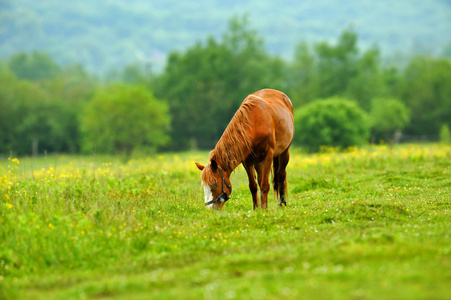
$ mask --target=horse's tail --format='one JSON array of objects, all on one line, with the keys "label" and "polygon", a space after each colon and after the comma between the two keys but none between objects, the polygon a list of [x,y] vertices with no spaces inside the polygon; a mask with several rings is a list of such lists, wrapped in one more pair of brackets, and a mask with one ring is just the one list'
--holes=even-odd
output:
[{"label": "horse's tail", "polygon": [[288,150],[280,156],[273,159],[273,182],[274,196],[281,206],[284,205],[286,206],[286,196],[287,188],[286,171],[285,169],[288,162],[289,156]]},{"label": "horse's tail", "polygon": [[279,167],[279,158],[277,157],[276,156],[273,160],[273,183],[274,197],[276,200],[276,201],[280,202],[280,198],[279,179],[278,171]]}]

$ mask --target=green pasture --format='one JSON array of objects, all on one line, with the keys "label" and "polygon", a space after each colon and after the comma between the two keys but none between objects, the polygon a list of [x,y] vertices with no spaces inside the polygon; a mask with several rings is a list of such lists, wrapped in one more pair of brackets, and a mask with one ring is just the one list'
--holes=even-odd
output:
[{"label": "green pasture", "polygon": [[451,145],[427,144],[428,145],[371,146],[339,152],[325,148],[320,154],[305,154],[294,148],[288,170],[288,206],[280,209],[271,196],[268,211],[253,210],[245,171],[240,167],[232,175],[233,194],[222,211],[212,211],[204,208],[200,174],[193,162],[206,163],[208,152],[164,154],[134,159],[124,163],[118,158],[102,156],[52,156],[33,158],[1,158],[0,163],[0,299],[451,299]]}]

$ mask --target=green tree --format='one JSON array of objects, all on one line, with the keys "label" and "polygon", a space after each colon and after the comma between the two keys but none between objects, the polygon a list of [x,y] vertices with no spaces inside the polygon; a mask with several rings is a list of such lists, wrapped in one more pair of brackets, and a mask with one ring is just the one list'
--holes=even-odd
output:
[{"label": "green tree", "polygon": [[63,68],[60,76],[40,82],[40,84],[52,100],[52,104],[58,113],[54,113],[50,119],[51,131],[54,136],[53,143],[55,150],[65,152],[75,153],[80,151],[81,138],[79,121],[80,113],[84,107],[92,97],[97,86],[98,82],[90,76],[81,65],[72,65]]},{"label": "green tree", "polygon": [[0,81],[3,83],[0,86],[0,151],[4,153],[8,153],[12,151],[20,155],[33,153],[35,155],[39,153],[39,149],[50,151],[64,151],[64,146],[62,140],[68,134],[61,122],[66,122],[70,117],[72,110],[68,107],[63,107],[62,103],[56,99],[41,86],[35,83],[17,79],[7,68],[0,70]]},{"label": "green tree", "polygon": [[155,150],[159,147],[168,143],[169,139],[167,132],[169,128],[170,120],[168,112],[168,106],[163,102],[155,98],[151,92],[146,88],[142,86],[128,86],[120,84],[113,84],[103,88],[99,89],[89,104],[85,107],[81,122],[83,137],[84,135],[84,150],[105,153],[120,153],[130,157],[134,149],[138,147],[145,147]]},{"label": "green tree", "polygon": [[443,124],[440,130],[439,137],[440,142],[447,144],[451,143],[451,133],[449,128],[447,124]]},{"label": "green tree", "polygon": [[18,81],[14,74],[8,69],[4,67],[0,67],[0,141],[0,153],[7,154],[14,146],[14,140],[17,136],[16,128],[19,124],[19,121],[17,113],[17,105],[14,100],[14,92],[22,89],[19,85]]},{"label": "green tree", "polygon": [[248,94],[265,87],[283,89],[285,64],[281,59],[272,57],[266,52],[262,39],[258,36],[254,30],[248,28],[248,22],[246,17],[232,19],[227,30],[220,41],[210,36],[205,43],[198,42],[184,53],[172,52],[169,56],[167,65],[165,70],[156,86],[157,96],[168,100],[173,119],[172,128],[172,149],[185,149],[190,147],[203,148],[211,148],[217,141],[241,102]]},{"label": "green tree", "polygon": [[150,63],[133,63],[126,66],[119,70],[113,70],[109,71],[106,77],[107,82],[121,82],[132,85],[145,85],[149,83],[153,77],[151,71],[151,67]]},{"label": "green tree", "polygon": [[399,69],[392,65],[390,66],[382,69],[382,76],[383,84],[386,89],[386,93],[385,97],[391,97],[400,98],[401,96],[402,87],[403,83],[403,78],[401,73]]},{"label": "green tree", "polygon": [[317,60],[318,84],[319,88],[317,96],[321,98],[337,95],[344,96],[346,90],[351,80],[357,73],[358,52],[357,43],[357,33],[348,30],[343,32],[339,38],[336,46],[332,46],[325,42],[319,43],[315,45],[315,49]]},{"label": "green tree", "polygon": [[389,95],[389,91],[384,77],[385,71],[381,69],[382,64],[379,51],[376,47],[368,50],[361,55],[356,63],[356,72],[354,76],[350,78],[345,92],[346,97],[350,99],[355,99],[364,110],[368,112],[371,107],[371,99],[378,97],[381,97]]},{"label": "green tree", "polygon": [[289,94],[293,97],[291,98],[294,107],[298,107],[311,101],[317,98],[318,90],[318,75],[316,71],[316,60],[307,43],[303,42],[296,47],[294,60],[292,64],[289,68],[289,75],[287,79],[289,91]]},{"label": "green tree", "polygon": [[401,136],[401,131],[410,123],[410,114],[408,109],[404,103],[400,100],[395,98],[374,98],[371,103],[370,120],[373,136],[373,140],[390,138],[394,144],[398,143]]},{"label": "green tree", "polygon": [[236,101],[226,90],[228,83],[226,79],[232,72],[231,64],[226,63],[233,60],[232,55],[229,51],[210,38],[205,46],[199,43],[187,50],[185,54],[174,52],[170,54],[167,67],[157,88],[159,97],[165,97],[169,102],[172,119],[171,129],[172,143],[171,148],[178,149],[185,149],[189,147],[211,147],[212,141],[227,122]]},{"label": "green tree", "polygon": [[407,126],[405,132],[414,136],[423,136],[431,138],[436,138],[440,129],[443,124],[451,125],[451,60],[440,58],[432,58],[423,56],[419,56],[412,59],[404,71],[400,98],[404,101],[411,111],[411,118],[412,122]]},{"label": "green tree", "polygon": [[387,96],[389,92],[382,67],[379,50],[375,47],[360,54],[357,46],[358,38],[357,34],[351,30],[344,30],[335,45],[331,45],[327,42],[316,43],[312,49],[305,43],[300,43],[295,50],[294,62],[289,70],[288,89],[293,100],[294,107],[298,107],[315,99],[339,96],[358,101],[359,105],[367,112],[370,108],[370,100],[375,97]]},{"label": "green tree", "polygon": [[43,52],[35,51],[31,53],[20,52],[14,55],[9,59],[8,64],[9,68],[15,73],[18,79],[40,80],[54,78],[61,73],[61,67],[47,54]]},{"label": "green tree", "polygon": [[343,98],[330,98],[322,100],[318,100],[310,103],[295,110],[294,119],[296,132],[294,142],[299,145],[307,148],[311,151],[318,151],[321,146],[331,146],[344,148],[356,145],[361,145],[366,142],[369,134],[368,117],[366,113],[354,102]]}]

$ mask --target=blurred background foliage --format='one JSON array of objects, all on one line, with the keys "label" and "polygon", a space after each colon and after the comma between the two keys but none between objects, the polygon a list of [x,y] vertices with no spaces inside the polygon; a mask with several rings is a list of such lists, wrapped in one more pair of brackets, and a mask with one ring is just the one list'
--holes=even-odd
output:
[{"label": "blurred background foliage", "polygon": [[0,61],[0,155],[36,155],[44,152],[87,153],[120,153],[129,156],[137,149],[173,151],[192,149],[212,149],[243,99],[250,93],[268,87],[284,91],[292,100],[296,116],[296,144],[316,152],[322,144],[345,147],[368,142],[391,141],[446,140],[451,124],[451,61],[446,56],[417,55],[409,58],[403,66],[386,62],[377,44],[362,50],[359,46],[359,35],[351,28],[343,31],[332,41],[300,42],[294,47],[292,60],[270,53],[262,35],[251,26],[248,15],[240,15],[230,19],[222,35],[206,37],[183,50],[172,48],[162,71],[156,72],[146,63],[136,61],[100,76],[82,64],[58,62],[49,52],[38,51],[18,52]]},{"label": "blurred background foliage", "polygon": [[164,1],[146,0],[119,1],[115,0],[90,1],[82,0],[68,2],[63,5],[57,0],[0,0],[0,27],[8,30],[0,30],[0,57],[10,57],[19,49],[23,51],[39,50],[47,53],[60,64],[82,63],[90,73],[101,74],[112,69],[120,69],[137,61],[150,65],[158,71],[162,70],[166,62],[166,54],[173,50],[183,51],[192,46],[193,42],[210,34],[218,37],[227,29],[227,22],[232,16],[248,13],[251,27],[256,28],[265,39],[266,49],[272,54],[277,54],[286,59],[291,59],[296,45],[300,40],[312,45],[323,41],[333,42],[347,25],[355,28],[359,36],[359,45],[366,50],[377,42],[386,60],[403,65],[408,59],[407,53],[451,56],[450,15],[450,4],[448,0],[417,1],[405,0],[391,1],[387,0],[377,1],[284,0],[276,1],[244,0],[213,1],[209,0],[187,1],[168,0]]}]

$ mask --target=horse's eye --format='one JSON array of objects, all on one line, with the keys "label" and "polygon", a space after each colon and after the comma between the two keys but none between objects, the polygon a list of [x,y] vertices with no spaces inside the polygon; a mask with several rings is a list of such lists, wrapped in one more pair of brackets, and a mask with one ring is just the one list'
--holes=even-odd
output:
[{"label": "horse's eye", "polygon": [[216,189],[218,186],[218,185],[219,184],[215,183],[211,185],[210,188],[212,191]]}]

